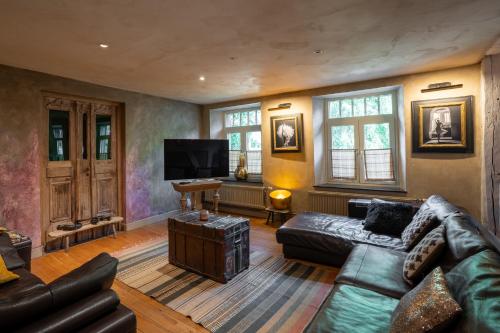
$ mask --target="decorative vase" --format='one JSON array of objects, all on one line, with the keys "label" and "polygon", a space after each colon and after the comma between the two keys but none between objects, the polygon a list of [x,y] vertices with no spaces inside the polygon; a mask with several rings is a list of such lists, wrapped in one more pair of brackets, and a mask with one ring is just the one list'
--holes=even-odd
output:
[{"label": "decorative vase", "polygon": [[248,177],[248,173],[245,167],[246,162],[246,158],[244,153],[240,153],[239,158],[239,162],[237,167],[235,171],[234,170],[234,175],[236,179],[237,180],[242,181],[247,179]]}]

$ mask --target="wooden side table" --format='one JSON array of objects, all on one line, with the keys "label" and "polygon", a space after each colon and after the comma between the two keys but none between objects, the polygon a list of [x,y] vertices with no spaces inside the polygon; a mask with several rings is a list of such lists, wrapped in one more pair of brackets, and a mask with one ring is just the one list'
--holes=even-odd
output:
[{"label": "wooden side table", "polygon": [[280,223],[283,224],[286,222],[286,218],[289,213],[290,215],[290,210],[286,209],[287,210],[279,210],[272,207],[268,207],[264,210],[269,213],[268,214],[266,222],[267,225],[271,220],[271,224],[274,224],[275,220],[275,214],[277,214],[280,220]]},{"label": "wooden side table", "polygon": [[220,195],[218,191],[222,184],[222,181],[216,180],[208,180],[204,181],[176,182],[172,182],[172,186],[176,191],[181,193],[181,197],[180,202],[182,211],[188,211],[186,193],[191,193],[191,210],[195,210],[196,203],[195,198],[195,192],[200,191],[210,190],[214,189],[214,210],[217,215],[218,211],[218,204],[220,199]]}]

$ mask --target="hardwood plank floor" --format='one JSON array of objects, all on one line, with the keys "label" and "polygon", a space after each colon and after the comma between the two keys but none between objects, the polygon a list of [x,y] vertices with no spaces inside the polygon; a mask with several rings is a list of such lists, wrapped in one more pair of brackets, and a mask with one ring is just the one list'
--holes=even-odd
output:
[{"label": "hardwood plank floor", "polygon": [[[119,233],[116,239],[107,237],[71,247],[69,252],[57,251],[32,260],[32,272],[46,282],[51,281],[79,266],[102,252],[114,252],[127,249],[145,242],[168,238],[166,222],[161,222],[138,229]],[[138,332],[148,333],[165,332],[179,333],[184,332],[208,332],[204,328],[179,313],[172,310],[151,298],[131,288],[116,279],[112,287],[118,294],[123,304],[136,313],[138,324]],[[273,255],[282,255],[281,245],[277,243],[275,237],[276,227],[265,224],[265,220],[259,219],[251,219],[250,244],[252,249],[267,252]],[[326,267],[336,272],[336,268]]]}]

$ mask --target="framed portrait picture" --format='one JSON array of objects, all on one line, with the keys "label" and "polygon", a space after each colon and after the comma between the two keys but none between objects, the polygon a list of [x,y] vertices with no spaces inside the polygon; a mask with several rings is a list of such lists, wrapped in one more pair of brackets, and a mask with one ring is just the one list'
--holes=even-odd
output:
[{"label": "framed portrait picture", "polygon": [[302,137],[303,133],[302,122],[302,113],[298,114],[279,116],[275,116],[271,117],[271,131],[272,153],[281,153],[300,152],[302,148]]},{"label": "framed portrait picture", "polygon": [[473,96],[441,99],[412,102],[412,144],[414,153],[473,153],[474,149],[473,116]]}]

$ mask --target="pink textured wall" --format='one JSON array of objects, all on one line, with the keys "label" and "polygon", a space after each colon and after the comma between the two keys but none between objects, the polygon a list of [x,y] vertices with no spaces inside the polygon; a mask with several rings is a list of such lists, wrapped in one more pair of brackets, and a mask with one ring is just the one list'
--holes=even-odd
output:
[{"label": "pink textured wall", "polygon": [[53,91],[58,93],[120,102],[125,104],[125,145],[126,171],[125,175],[127,223],[164,213],[179,207],[178,197],[168,182],[163,181],[163,138],[195,138],[200,136],[201,120],[201,108],[197,105],[105,87],[0,65],[0,224],[19,231],[31,237],[34,248],[42,244],[40,189],[40,175],[44,170],[41,160],[40,136],[48,125],[42,115],[42,91]]},{"label": "pink textured wall", "polygon": [[37,245],[41,244],[40,233],[35,231],[40,230],[40,176],[39,165],[38,161],[39,157],[38,135],[33,129],[26,137],[21,137],[22,131],[14,137],[8,134],[2,135],[2,151],[0,155],[0,212],[1,220],[10,228],[31,236],[33,244]]}]

